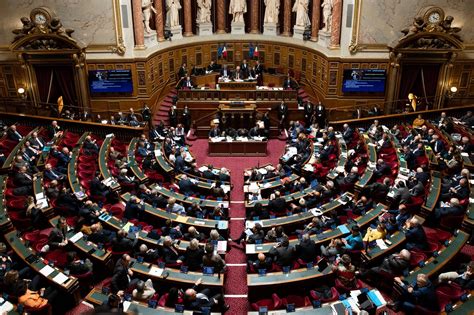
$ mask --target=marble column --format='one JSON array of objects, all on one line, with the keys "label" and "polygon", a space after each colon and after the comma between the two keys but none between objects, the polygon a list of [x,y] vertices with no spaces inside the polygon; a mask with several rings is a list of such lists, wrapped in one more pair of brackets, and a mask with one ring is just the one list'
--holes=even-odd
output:
[{"label": "marble column", "polygon": [[133,16],[134,32],[135,44],[135,48],[143,49],[145,48],[144,39],[144,26],[142,10],[142,1],[140,0],[133,0],[132,3]]},{"label": "marble column", "polygon": [[226,33],[225,29],[226,25],[226,19],[227,13],[225,9],[225,0],[218,0],[220,1],[216,1],[216,5],[217,29],[216,33],[221,34]]},{"label": "marble column", "polygon": [[339,48],[340,46],[341,29],[342,17],[342,0],[333,0],[332,22],[331,31],[330,48]]},{"label": "marble column", "polygon": [[311,41],[317,41],[318,39],[318,35],[320,24],[321,4],[321,0],[313,0],[312,16],[311,27]]},{"label": "marble column", "polygon": [[188,37],[189,37],[194,35],[192,29],[192,15],[191,0],[184,0],[184,31],[183,36]]},{"label": "marble column", "polygon": [[164,22],[163,18],[164,14],[163,15],[164,9],[163,4],[161,0],[155,0],[154,3],[154,7],[157,12],[155,15],[155,25],[158,39],[159,43],[165,40],[164,35]]},{"label": "marble column", "polygon": [[251,0],[250,12],[251,16],[250,27],[250,33],[253,34],[258,34],[260,33],[259,24],[259,4],[260,0]]},{"label": "marble column", "polygon": [[283,31],[282,36],[291,36],[291,25],[292,5],[292,1],[290,0],[284,0],[284,12],[283,27]]}]

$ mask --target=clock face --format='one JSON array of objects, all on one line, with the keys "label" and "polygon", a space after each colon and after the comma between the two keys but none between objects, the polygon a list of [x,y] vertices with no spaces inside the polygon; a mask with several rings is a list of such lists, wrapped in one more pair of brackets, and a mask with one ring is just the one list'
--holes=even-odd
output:
[{"label": "clock face", "polygon": [[439,13],[437,12],[433,12],[429,15],[428,20],[429,22],[433,24],[438,23],[441,21],[441,17]]},{"label": "clock face", "polygon": [[37,13],[34,18],[35,23],[40,25],[44,25],[45,24],[47,20],[44,14],[40,13]]}]

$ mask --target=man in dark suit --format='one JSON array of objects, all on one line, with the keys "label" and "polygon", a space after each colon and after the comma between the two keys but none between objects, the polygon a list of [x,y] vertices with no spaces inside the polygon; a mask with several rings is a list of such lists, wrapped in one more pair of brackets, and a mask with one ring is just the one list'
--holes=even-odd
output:
[{"label": "man in dark suit", "polygon": [[214,60],[211,60],[209,65],[207,67],[207,72],[212,72],[216,71],[219,67],[218,66],[215,62]]},{"label": "man in dark suit", "polygon": [[47,163],[45,166],[44,175],[44,177],[48,179],[49,180],[63,181],[66,177],[66,176],[53,168],[51,164]]},{"label": "man in dark suit", "polygon": [[388,193],[390,188],[390,178],[386,177],[383,181],[383,183],[376,182],[371,184],[366,187],[369,194],[373,199],[384,199]]},{"label": "man in dark suit", "polygon": [[256,63],[254,69],[256,75],[260,76],[262,75],[264,71],[264,67],[260,62],[259,60],[256,60]]},{"label": "man in dark suit", "polygon": [[271,258],[266,256],[262,253],[259,253],[257,257],[257,260],[253,261],[248,260],[250,261],[247,263],[252,266],[254,270],[258,272],[259,270],[263,269],[267,272],[270,272],[272,269],[273,262]]},{"label": "man in dark suit", "polygon": [[10,140],[18,142],[21,141],[23,137],[22,136],[17,130],[16,127],[16,125],[11,125],[7,130],[7,138]]},{"label": "man in dark suit", "polygon": [[178,250],[172,240],[170,236],[166,236],[163,241],[162,256],[166,264],[181,264],[182,262],[183,257],[181,257]]},{"label": "man in dark suit", "polygon": [[416,158],[409,146],[405,145],[403,148],[403,153],[402,155],[405,160],[407,163],[408,170],[409,169],[413,170],[416,166]]},{"label": "man in dark suit", "polygon": [[347,124],[344,124],[343,127],[343,131],[342,136],[346,143],[350,143],[353,138],[354,132],[352,128]]},{"label": "man in dark suit", "polygon": [[277,109],[279,124],[280,122],[280,129],[284,129],[286,125],[287,118],[288,112],[288,106],[283,100],[280,105],[279,105]]},{"label": "man in dark suit", "polygon": [[430,311],[435,312],[439,312],[439,306],[434,285],[430,281],[426,274],[418,274],[415,281],[407,286],[398,276],[393,279],[401,286],[403,290],[402,294],[396,303],[388,303],[388,306],[396,311],[401,310],[407,314],[414,314],[417,307],[421,307]]},{"label": "man in dark suit", "polygon": [[195,86],[194,85],[189,76],[186,77],[186,78],[181,81],[181,86],[182,88],[191,89]]},{"label": "man in dark suit", "polygon": [[220,71],[220,77],[224,77],[226,78],[231,77],[231,73],[227,66],[227,64],[224,64],[222,69]]},{"label": "man in dark suit", "polygon": [[436,134],[434,134],[430,143],[431,148],[432,148],[434,153],[437,154],[442,154],[445,150],[444,144],[442,140],[440,140],[438,135]]},{"label": "man in dark suit", "polygon": [[177,173],[181,172],[186,168],[184,156],[185,154],[184,152],[178,155],[177,155],[175,163],[175,172]]},{"label": "man in dark suit", "polygon": [[182,193],[186,195],[191,195],[195,194],[197,190],[197,186],[186,176],[188,175],[182,175],[180,180],[178,184],[181,192]]},{"label": "man in dark suit", "polygon": [[48,126],[47,130],[49,139],[51,139],[62,130],[60,126],[58,125],[57,121],[53,121],[50,126]]},{"label": "man in dark suit", "polygon": [[116,237],[112,240],[112,251],[115,252],[129,252],[133,251],[133,250],[136,245],[138,241],[138,238],[134,238],[132,241],[132,239],[128,237],[128,233],[124,230],[119,230],[117,233]]},{"label": "man in dark suit", "polygon": [[405,226],[405,235],[407,242],[405,247],[409,250],[417,249],[420,250],[428,250],[428,244],[425,232],[424,231],[417,218],[414,217],[406,221]]},{"label": "man in dark suit", "polygon": [[284,213],[284,212],[286,209],[286,202],[285,198],[281,197],[281,195],[280,191],[275,191],[274,196],[276,197],[275,198],[270,200],[268,204],[268,208],[272,211],[279,214]]},{"label": "man in dark suit", "polygon": [[470,142],[469,138],[464,136],[461,140],[461,149],[460,147],[461,152],[465,153],[472,154],[474,153],[474,145],[470,143]]},{"label": "man in dark suit", "polygon": [[353,166],[351,169],[350,173],[349,173],[341,179],[340,177],[337,181],[337,182],[340,187],[343,186],[353,186],[358,181],[359,177],[358,170],[357,166]]},{"label": "man in dark suit", "polygon": [[129,176],[128,173],[128,169],[126,168],[122,168],[120,171],[119,175],[117,176],[117,180],[121,185],[125,185],[129,187],[131,187],[135,190],[137,190],[139,185],[139,181],[134,178],[134,176]]},{"label": "man in dark suit", "polygon": [[451,198],[449,202],[445,205],[441,207],[435,208],[435,218],[439,223],[439,219],[446,217],[458,216],[463,215],[465,211],[461,205],[460,204],[459,199],[455,198]]},{"label": "man in dark suit", "polygon": [[286,89],[294,89],[296,88],[296,84],[292,78],[288,75],[285,79],[283,83],[283,88]]},{"label": "man in dark suit", "polygon": [[178,73],[178,78],[181,79],[185,78],[187,76],[187,72],[186,63],[183,63],[181,67],[179,68]]},{"label": "man in dark suit", "polygon": [[94,154],[98,154],[99,150],[99,146],[97,144],[95,139],[92,139],[92,137],[90,135],[86,137],[84,142],[83,145],[83,149],[88,152]]},{"label": "man in dark suit", "polygon": [[22,187],[32,187],[33,181],[34,181],[34,177],[27,173],[27,167],[23,166],[19,168],[18,172],[15,173],[13,180],[15,186]]},{"label": "man in dark suit", "polygon": [[103,184],[99,178],[99,176],[98,174],[91,180],[90,185],[90,190],[93,195],[98,196],[102,196],[107,197],[110,191],[108,187],[104,184]]},{"label": "man in dark suit", "polygon": [[97,222],[98,222],[98,218],[100,214],[98,210],[94,207],[94,205],[92,201],[88,200],[84,204],[79,210],[79,215],[84,221],[86,225],[91,225]]},{"label": "man in dark suit", "polygon": [[130,220],[131,219],[137,219],[141,218],[142,214],[143,212],[144,214],[145,206],[144,202],[139,199],[135,196],[131,196],[126,205],[124,212],[124,217]]},{"label": "man in dark suit", "polygon": [[176,107],[174,104],[169,110],[168,114],[170,125],[170,127],[176,127],[177,123],[178,114],[177,113]]},{"label": "man in dark suit", "polygon": [[228,304],[225,304],[224,297],[222,294],[212,295],[210,289],[207,288],[198,292],[199,285],[203,282],[201,278],[196,281],[195,285],[191,288],[186,290],[184,296],[184,303],[185,309],[189,310],[198,311],[202,312],[204,308],[210,308],[212,313],[213,312],[225,313],[230,307]]},{"label": "man in dark suit", "polygon": [[385,175],[391,174],[390,173],[390,168],[385,162],[383,159],[378,159],[375,169],[373,173],[373,174],[375,178],[379,178]]},{"label": "man in dark suit", "polygon": [[57,153],[56,157],[58,161],[57,160],[56,169],[59,171],[57,172],[64,173],[64,175],[67,171],[68,165],[71,158],[71,153],[67,147],[63,147],[61,151]]},{"label": "man in dark suit", "polygon": [[36,149],[37,150],[41,151],[44,147],[45,146],[45,142],[42,138],[38,136],[37,132],[33,132],[31,137],[29,141],[30,141],[32,147]]},{"label": "man in dark suit", "polygon": [[424,187],[421,181],[420,181],[415,178],[411,180],[413,184],[414,182],[414,185],[410,190],[411,197],[412,196],[416,197],[424,195],[425,191],[424,192]]},{"label": "man in dark suit", "polygon": [[273,248],[269,251],[269,255],[273,257],[275,262],[280,266],[292,266],[294,258],[295,251],[294,247],[293,247],[289,245],[289,241],[287,237],[283,237],[283,240],[277,246],[271,247]]},{"label": "man in dark suit", "polygon": [[138,279],[130,280],[133,275],[133,271],[129,267],[131,259],[130,255],[124,253],[121,258],[116,263],[111,281],[111,290],[114,294],[120,291],[126,291],[130,287],[134,286],[138,281]]},{"label": "man in dark suit", "polygon": [[221,132],[218,126],[219,125],[215,125],[210,129],[209,134],[209,138],[217,137],[220,136]]},{"label": "man in dark suit", "polygon": [[326,110],[324,105],[319,101],[317,106],[315,107],[314,112],[316,120],[320,128],[325,128],[326,124]]},{"label": "man in dark suit", "polygon": [[316,246],[315,242],[311,239],[309,234],[303,234],[302,238],[299,244],[296,245],[295,248],[296,257],[302,260],[307,263],[315,261],[317,257],[320,253],[318,246]]},{"label": "man in dark suit", "polygon": [[383,273],[388,274],[394,277],[402,275],[405,270],[410,267],[410,260],[411,254],[407,249],[402,249],[399,253],[395,253],[384,259],[384,260],[380,266],[370,268],[366,271],[361,272],[361,277],[370,279],[373,283],[377,281],[379,276]]},{"label": "man in dark suit", "polygon": [[244,59],[241,64],[240,67],[241,70],[244,76],[244,78],[247,78],[248,77],[250,73],[250,69],[249,65],[248,65],[246,60]]},{"label": "man in dark suit", "polygon": [[313,115],[313,105],[311,102],[307,101],[304,106],[304,113],[305,123],[305,127],[308,128],[311,126],[311,119]]},{"label": "man in dark suit", "polygon": [[48,242],[49,248],[50,250],[66,246],[68,242],[66,235],[67,233],[67,227],[66,218],[62,217],[60,217],[56,226],[50,233],[48,236]]}]

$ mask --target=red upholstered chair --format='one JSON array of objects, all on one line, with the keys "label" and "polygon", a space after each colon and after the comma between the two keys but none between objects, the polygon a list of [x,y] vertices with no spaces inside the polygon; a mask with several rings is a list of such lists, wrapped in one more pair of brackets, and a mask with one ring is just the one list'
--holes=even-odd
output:
[{"label": "red upholstered chair", "polygon": [[346,293],[352,290],[357,290],[362,288],[363,286],[364,288],[364,284],[361,280],[357,279],[356,280],[356,284],[355,288],[346,287],[339,279],[335,279],[335,288],[336,288],[338,292],[345,293]]},{"label": "red upholstered chair", "polygon": [[311,304],[310,298],[308,296],[290,295],[286,297],[281,299],[282,303],[282,304],[285,308],[288,304],[294,304],[296,308],[297,307],[303,307],[310,306]]},{"label": "red upholstered chair", "polygon": [[442,243],[443,243],[447,240],[452,236],[452,234],[446,231],[436,228],[432,228],[423,226],[423,228],[428,240],[435,241]]},{"label": "red upholstered chair", "polygon": [[[158,306],[161,307],[172,307],[175,305],[169,305],[168,303],[169,293],[165,293],[159,298],[158,302]],[[182,304],[183,302],[183,298],[180,296],[179,296],[176,302],[176,304]]]},{"label": "red upholstered chair", "polygon": [[325,303],[335,301],[339,299],[339,293],[335,287],[331,287],[331,296],[326,298],[320,296],[317,291],[313,290],[310,291],[311,298],[314,300],[319,300],[322,302],[320,303]]},{"label": "red upholstered chair", "polygon": [[421,252],[417,251],[411,251],[410,263],[411,269],[419,265],[420,262],[425,261],[426,261],[427,257],[427,255]]},{"label": "red upholstered chair", "polygon": [[25,229],[29,227],[31,227],[31,219],[25,216],[26,215],[22,212],[13,212],[9,211],[8,214],[8,216],[12,222],[15,227],[22,230]]},{"label": "red upholstered chair", "polygon": [[64,268],[67,262],[67,251],[66,251],[62,249],[56,249],[46,253],[45,258],[46,260],[54,262],[54,265],[60,267],[60,268]]},{"label": "red upholstered chair", "polygon": [[27,205],[26,204],[26,197],[22,197],[24,198],[12,199],[8,200],[7,202],[7,206],[9,210],[17,210],[15,211],[21,210],[25,210]]},{"label": "red upholstered chair", "polygon": [[281,299],[279,298],[277,294],[273,293],[271,298],[267,299],[263,299],[253,303],[251,303],[251,306],[254,311],[259,311],[260,306],[261,307],[267,307],[269,311],[277,309],[281,307],[282,303]]},{"label": "red upholstered chair", "polygon": [[455,229],[460,227],[464,219],[464,215],[454,216],[448,215],[450,216],[448,216],[441,218],[440,222],[440,226],[446,229],[451,230]]},{"label": "red upholstered chair", "polygon": [[460,297],[466,292],[457,283],[453,282],[449,284],[447,283],[440,283],[436,288],[436,292],[442,294],[447,297],[449,297],[452,301],[453,302],[460,299]]}]

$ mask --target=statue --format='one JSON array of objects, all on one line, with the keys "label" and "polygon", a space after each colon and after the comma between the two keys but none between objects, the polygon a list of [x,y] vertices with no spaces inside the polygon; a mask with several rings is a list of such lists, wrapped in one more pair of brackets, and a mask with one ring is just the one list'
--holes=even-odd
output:
[{"label": "statue", "polygon": [[143,18],[145,30],[147,33],[151,33],[152,31],[152,29],[150,27],[151,11],[152,11],[156,14],[157,12],[153,5],[153,0],[142,0],[142,6]]},{"label": "statue", "polygon": [[296,0],[293,7],[292,12],[296,12],[296,21],[295,25],[298,26],[303,27],[305,28],[311,24],[308,13],[308,10],[309,0]]},{"label": "statue", "polygon": [[324,26],[322,30],[322,31],[327,32],[331,32],[332,16],[333,5],[332,0],[324,0],[323,4],[321,6],[323,10],[323,18]]},{"label": "statue", "polygon": [[166,24],[167,26],[172,28],[173,27],[180,26],[179,17],[179,10],[182,8],[179,0],[166,0],[167,16]]},{"label": "statue", "polygon": [[399,40],[402,40],[406,38],[423,30],[426,25],[426,23],[423,18],[424,17],[415,17],[414,20],[413,24],[409,27],[400,31],[406,36],[404,36]]},{"label": "statue", "polygon": [[244,21],[243,14],[247,12],[247,5],[245,0],[232,0],[230,1],[229,10],[229,14],[233,14],[233,18],[232,22],[237,23],[243,23]]},{"label": "statue", "polygon": [[463,41],[462,40],[459,34],[456,34],[461,31],[461,28],[457,27],[452,27],[452,23],[454,19],[452,16],[446,16],[445,20],[440,24],[442,30],[441,31],[446,33],[452,36],[461,41]]},{"label": "statue", "polygon": [[51,20],[50,24],[50,28],[52,32],[62,36],[68,37],[70,38],[72,33],[75,31],[71,29],[65,29],[60,21],[61,20],[57,17],[53,17]]},{"label": "statue", "polygon": [[211,21],[211,15],[212,1],[210,0],[197,0],[197,7],[198,5],[196,21],[198,23],[210,23]]},{"label": "statue", "polygon": [[278,23],[278,19],[280,6],[280,0],[264,0],[264,1],[266,8],[265,7],[264,23]]},{"label": "statue", "polygon": [[15,37],[14,41],[18,40],[18,39],[23,37],[29,34],[30,32],[34,27],[35,26],[33,22],[27,17],[23,17],[20,19],[22,23],[22,28],[16,29],[12,31],[16,36]]}]

